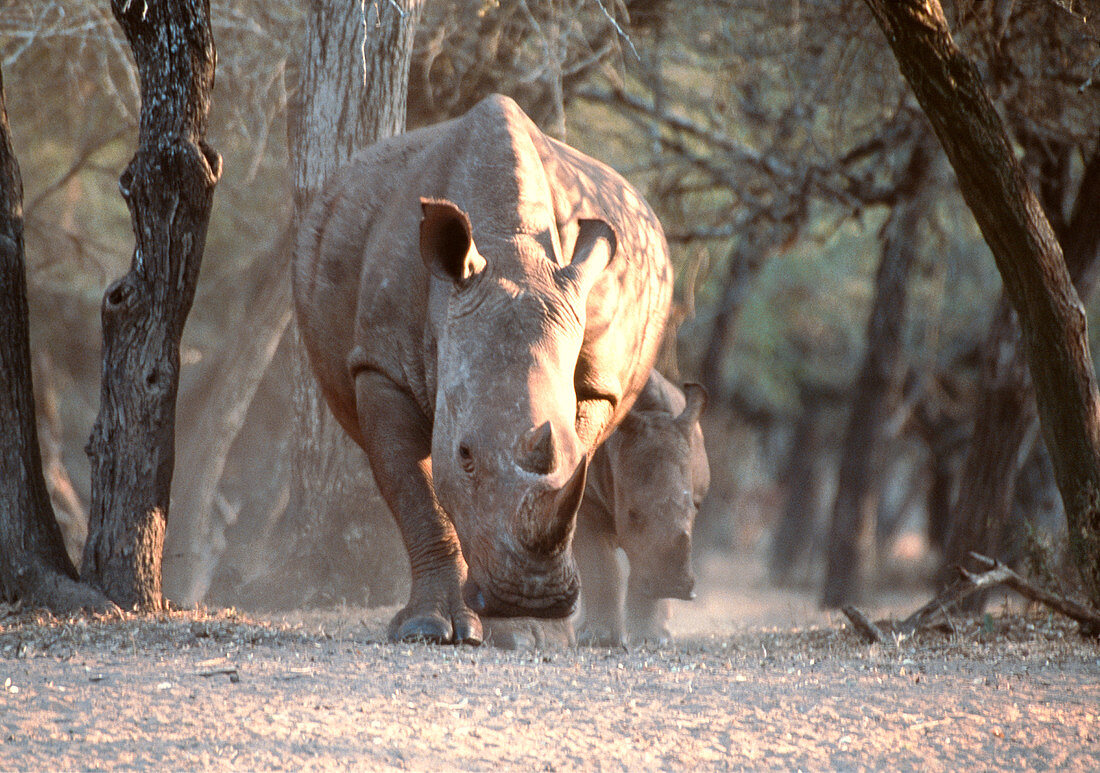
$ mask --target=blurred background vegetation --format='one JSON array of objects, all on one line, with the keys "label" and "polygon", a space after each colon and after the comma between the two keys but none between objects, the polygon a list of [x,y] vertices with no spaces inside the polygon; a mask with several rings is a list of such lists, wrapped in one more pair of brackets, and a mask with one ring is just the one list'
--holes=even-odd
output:
[{"label": "blurred background vegetation", "polygon": [[[937,561],[935,523],[943,526],[978,402],[981,353],[1000,293],[999,276],[950,172],[867,9],[858,2],[727,0],[700,3],[677,0],[462,0],[426,3],[413,58],[408,119],[410,127],[447,119],[494,91],[512,95],[546,131],[615,167],[642,191],[665,224],[678,274],[677,305],[661,367],[673,378],[703,382],[711,396],[704,427],[715,481],[696,528],[699,551],[768,556],[774,581],[814,586],[821,581],[825,543],[857,377],[868,357],[868,321],[875,304],[899,317],[897,366],[883,384],[891,406],[880,432],[881,468],[871,481],[870,540],[862,547],[874,584],[888,581],[904,566],[929,579]],[[129,52],[104,2],[0,0],[0,45],[11,128],[24,179],[29,296],[41,434],[52,494],[77,558],[90,475],[83,449],[97,409],[99,373],[98,303],[107,284],[127,269],[134,239],[116,181],[136,146],[137,83]],[[203,449],[196,416],[208,410],[236,341],[261,334],[252,312],[285,266],[285,233],[293,213],[286,137],[288,111],[293,111],[304,9],[290,0],[212,0],[212,17],[219,58],[208,140],[224,157],[196,301],[184,337],[178,445]],[[1065,222],[1100,138],[1100,37],[1089,4],[1069,0],[961,1],[944,4],[958,40],[978,64],[1036,185]],[[271,356],[253,398],[212,408],[244,416],[207,513],[172,509],[169,525],[190,518],[210,519],[218,564],[207,600],[229,604],[265,602],[251,585],[270,562],[286,500],[290,427],[289,348],[284,342]],[[388,513],[376,502],[349,507],[322,549],[334,579],[294,590],[299,604],[395,603],[405,590],[403,553]],[[997,547],[1006,558],[1032,555],[1058,543],[1059,503],[1040,444],[1031,439],[1014,478],[1015,525]],[[919,202],[920,218],[902,237],[914,251],[901,300],[881,296],[877,282],[892,213],[901,201]],[[174,480],[174,503],[199,475],[181,452]],[[923,143],[929,150],[928,170],[915,182],[907,172],[911,155]],[[798,538],[781,546],[776,536],[787,518]]]}]

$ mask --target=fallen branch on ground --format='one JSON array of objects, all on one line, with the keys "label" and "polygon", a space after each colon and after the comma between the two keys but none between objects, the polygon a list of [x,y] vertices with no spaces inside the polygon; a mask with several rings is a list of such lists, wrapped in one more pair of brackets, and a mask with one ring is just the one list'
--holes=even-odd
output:
[{"label": "fallen branch on ground", "polygon": [[962,568],[958,569],[963,577],[974,584],[983,583],[987,586],[1002,584],[1028,599],[1039,603],[1078,622],[1084,635],[1093,636],[1100,636],[1100,612],[1035,586],[1010,568],[991,558],[971,552],[970,557],[987,569],[982,574],[976,575]]},{"label": "fallen branch on ground", "polygon": [[1007,566],[994,559],[972,552],[969,556],[984,569],[979,574],[958,566],[959,578],[941,591],[931,600],[900,622],[888,620],[874,623],[855,607],[849,606],[842,610],[851,622],[855,631],[868,643],[881,643],[888,640],[887,631],[899,640],[907,638],[974,594],[1002,585],[1028,599],[1039,603],[1078,622],[1083,636],[1100,636],[1100,612],[1036,586]]}]

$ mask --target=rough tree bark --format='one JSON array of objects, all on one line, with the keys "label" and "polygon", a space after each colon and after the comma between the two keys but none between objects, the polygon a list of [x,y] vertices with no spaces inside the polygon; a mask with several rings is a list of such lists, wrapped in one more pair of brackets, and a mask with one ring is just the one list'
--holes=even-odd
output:
[{"label": "rough tree bark", "polygon": [[102,305],[103,357],[100,410],[87,447],[92,467],[92,498],[80,579],[97,588],[122,607],[154,610],[162,607],[161,564],[174,461],[175,406],[179,374],[179,342],[197,284],[214,189],[221,172],[221,157],[204,141],[216,58],[210,26],[208,0],[112,0],[112,11],[127,37],[140,75],[141,103],[138,150],[120,178],[118,186],[130,210],[136,244],[129,272],[106,289]]},{"label": "rough tree bark", "polygon": [[[1014,497],[1016,479],[1033,445],[1038,421],[1020,330],[1007,298],[1003,296],[983,347],[980,396],[973,434],[961,472],[957,498],[951,510],[950,525],[939,579],[942,585],[954,579],[954,567],[969,564],[972,551],[999,559],[1003,534]],[[1097,264],[1100,260],[1100,147],[1085,167],[1070,218],[1059,231],[1066,264],[1079,296],[1087,299],[1095,288]],[[1058,213],[1061,208],[1062,188],[1045,184],[1042,197],[1047,212]],[[1052,182],[1044,176],[1043,183]]]},{"label": "rough tree bark", "polygon": [[1085,310],[1069,276],[1057,238],[1016,157],[1001,120],[987,95],[975,65],[955,46],[938,0],[866,0],[894,53],[900,67],[932,125],[956,173],[962,193],[989,244],[1009,298],[1018,315],[1033,381],[1042,432],[1051,456],[1067,516],[1071,552],[1090,600],[1100,606],[1100,395],[1088,343]]},{"label": "rough tree bark", "polygon": [[[421,8],[421,0],[358,4],[324,0],[312,0],[309,5],[305,48],[301,62],[298,98],[288,129],[294,178],[295,206],[298,220],[324,182],[360,148],[404,130],[412,41]],[[364,556],[347,556],[342,533],[356,520],[385,520],[397,548],[397,533],[373,482],[362,450],[354,445],[329,412],[306,361],[303,347],[299,343],[294,387],[295,425],[290,502],[281,520],[271,531],[278,541],[277,556],[269,572],[243,588],[243,603],[266,606],[292,606],[330,600],[316,597],[319,586],[329,589],[323,595],[353,596],[362,592]],[[391,557],[380,570],[382,574],[395,572],[395,562]],[[398,600],[373,598],[384,603]]]},{"label": "rough tree bark", "polygon": [[106,598],[91,588],[77,582],[77,573],[67,554],[47,491],[38,443],[32,381],[23,232],[23,194],[21,176],[10,137],[2,75],[0,71],[0,380],[0,507],[0,595],[6,600],[20,600],[35,606],[45,606],[64,613],[83,608],[106,610],[110,605]]},{"label": "rough tree bark", "polygon": [[883,249],[875,285],[875,295],[868,322],[866,352],[856,381],[850,414],[841,453],[836,494],[827,537],[825,577],[822,598],[823,607],[838,608],[854,602],[860,593],[864,562],[874,545],[874,513],[885,454],[885,424],[894,411],[903,377],[902,332],[907,302],[909,274],[915,259],[916,233],[924,212],[921,193],[928,174],[929,158],[923,143],[919,138],[914,144],[907,166],[898,185],[898,198],[883,228]]}]

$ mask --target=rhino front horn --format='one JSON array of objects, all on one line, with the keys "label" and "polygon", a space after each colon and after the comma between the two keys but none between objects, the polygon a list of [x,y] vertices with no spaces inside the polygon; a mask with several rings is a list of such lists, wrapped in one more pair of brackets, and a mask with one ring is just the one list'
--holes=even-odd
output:
[{"label": "rhino front horn", "polygon": [[551,424],[548,420],[541,425],[530,429],[520,438],[517,461],[520,467],[525,471],[541,475],[548,475],[553,471],[556,465],[556,445]]},{"label": "rhino front horn", "polygon": [[[567,548],[575,527],[577,512],[583,495],[586,482],[588,459],[584,456],[570,477],[560,489],[543,491],[539,496],[534,512],[528,512],[521,534],[521,544],[537,556],[548,556],[557,554]],[[549,510],[542,510],[540,506],[549,504]]]}]

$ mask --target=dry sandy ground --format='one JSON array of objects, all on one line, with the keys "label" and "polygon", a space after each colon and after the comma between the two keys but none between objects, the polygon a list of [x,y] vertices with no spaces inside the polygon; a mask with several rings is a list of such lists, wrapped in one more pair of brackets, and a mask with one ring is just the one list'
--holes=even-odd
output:
[{"label": "dry sandy ground", "polygon": [[1081,638],[1073,625],[1042,614],[957,622],[954,632],[925,634],[896,646],[865,646],[839,621],[814,610],[811,598],[765,590],[730,567],[711,568],[701,601],[677,610],[678,644],[667,648],[618,651],[590,649],[520,652],[386,643],[383,634],[387,611],[346,609],[263,620],[229,612],[175,613],[157,620],[54,621],[19,612],[0,619],[0,770],[202,769],[627,770],[669,769],[1100,770],[1100,644]]}]

